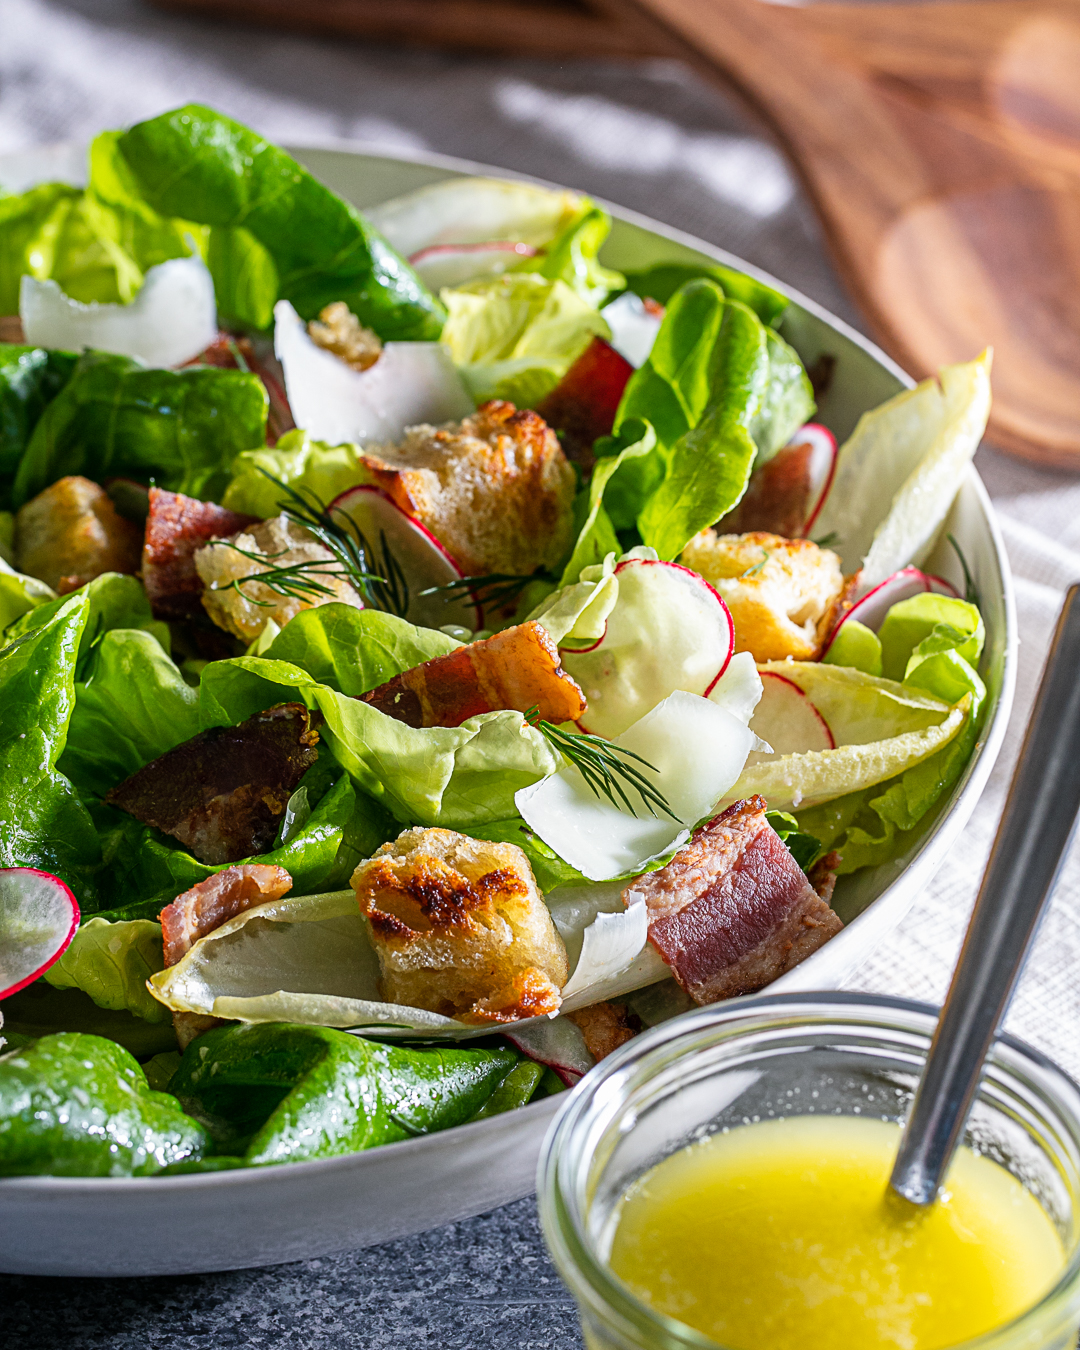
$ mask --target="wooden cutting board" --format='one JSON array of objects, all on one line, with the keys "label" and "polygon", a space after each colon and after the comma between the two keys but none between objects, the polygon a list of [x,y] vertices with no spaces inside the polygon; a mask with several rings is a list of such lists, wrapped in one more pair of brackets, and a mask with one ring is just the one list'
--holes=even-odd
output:
[{"label": "wooden cutting board", "polygon": [[1008,450],[1051,466],[1080,470],[1080,0],[956,0],[927,4],[814,4],[800,8],[745,0],[304,0],[153,0],[164,7],[371,38],[550,55],[680,55],[740,93],[784,146],[817,208],[836,263],[882,345],[913,375],[926,376],[948,362],[970,359],[989,343],[995,348],[993,440]]}]

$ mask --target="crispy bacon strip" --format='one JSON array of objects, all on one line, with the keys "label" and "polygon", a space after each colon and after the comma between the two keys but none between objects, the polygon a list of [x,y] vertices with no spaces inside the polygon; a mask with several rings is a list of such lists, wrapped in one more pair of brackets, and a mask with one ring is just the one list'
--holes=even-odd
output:
[{"label": "crispy bacon strip", "polygon": [[540,717],[554,723],[577,720],[585,710],[585,697],[576,682],[562,669],[556,645],[542,625],[529,621],[406,671],[361,697],[385,714],[414,727],[455,727],[477,714],[504,709],[526,712],[537,705]]},{"label": "crispy bacon strip", "polygon": [[566,1014],[582,1031],[588,1049],[597,1063],[643,1030],[641,1020],[623,1004],[603,1001]]},{"label": "crispy bacon strip", "polygon": [[203,584],[194,564],[194,552],[213,538],[225,538],[236,534],[255,522],[258,518],[231,511],[212,503],[151,487],[142,556],[142,579],[154,613],[159,618],[181,618],[204,614],[201,604]]},{"label": "crispy bacon strip", "polygon": [[812,444],[804,443],[782,448],[764,465],[752,474],[745,493],[737,506],[715,525],[717,534],[741,534],[753,532],[767,532],[790,539],[801,538],[810,508],[810,462],[812,454]]},{"label": "crispy bacon strip", "polygon": [[301,703],[280,704],[234,727],[217,727],[203,732],[150,763],[106,794],[107,802],[180,840],[200,861],[211,864],[230,863],[265,851],[272,843],[289,798],[305,771],[317,760],[318,732],[311,726],[311,715]]},{"label": "crispy bacon strip", "polygon": [[293,884],[290,874],[278,865],[246,864],[229,867],[203,880],[171,902],[159,915],[163,934],[165,966],[173,966],[201,938],[232,918],[250,908],[279,898],[290,890]]},{"label": "crispy bacon strip", "polygon": [[537,410],[547,423],[557,431],[566,456],[588,470],[595,462],[591,448],[596,439],[611,432],[622,395],[633,371],[632,365],[604,339],[596,337],[570,367],[560,381],[538,406]]},{"label": "crispy bacon strip", "polygon": [[645,897],[649,913],[649,938],[682,986],[699,1005],[760,989],[803,960],[843,927],[841,921],[811,885],[765,817],[766,801],[757,796],[736,802],[699,830],[666,867],[635,880],[627,889]]}]

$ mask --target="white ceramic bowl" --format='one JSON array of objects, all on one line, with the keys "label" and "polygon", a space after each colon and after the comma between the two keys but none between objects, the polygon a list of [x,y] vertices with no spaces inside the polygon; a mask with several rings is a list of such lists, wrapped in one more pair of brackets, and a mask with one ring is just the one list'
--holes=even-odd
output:
[{"label": "white ceramic bowl", "polygon": [[[0,1270],[15,1273],[104,1276],[199,1272],[273,1264],[378,1243],[483,1212],[531,1192],[541,1140],[561,1098],[555,1097],[485,1121],[361,1153],[284,1166],[168,1178],[112,1179],[18,1178],[0,1180]],[[1014,603],[1007,560],[985,489],[972,469],[954,505],[948,527],[961,543],[983,598],[987,640],[983,671],[990,694],[984,732],[964,776],[906,855],[890,864],[840,879],[834,903],[847,926],[825,946],[771,987],[774,992],[837,988],[901,921],[968,821],[1000,749],[1013,697],[1016,635]],[[807,299],[723,251],[625,210],[610,207],[615,224],[603,258],[610,266],[639,268],[661,260],[715,260],[743,269],[792,297],[780,329],[810,367],[822,353],[835,357],[834,376],[817,415],[843,441],[861,415],[912,382],[875,346]],[[394,158],[351,150],[299,148],[293,152],[323,181],[362,209],[449,176],[506,172],[442,157]],[[14,191],[51,176],[77,181],[83,154],[77,148],[56,148],[0,159],[0,181]],[[944,553],[932,571],[948,568]]]}]

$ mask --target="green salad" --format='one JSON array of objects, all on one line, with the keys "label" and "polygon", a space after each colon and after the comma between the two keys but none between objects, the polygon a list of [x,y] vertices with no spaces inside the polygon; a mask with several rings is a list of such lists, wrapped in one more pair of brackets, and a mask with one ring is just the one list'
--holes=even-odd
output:
[{"label": "green salad", "polygon": [[986,710],[979,588],[946,522],[990,410],[988,352],[866,412],[842,446],[816,417],[817,389],[784,333],[785,296],[722,265],[670,260],[624,274],[600,259],[612,220],[588,197],[513,180],[453,177],[360,214],[282,150],[225,116],[193,104],[93,141],[85,187],[49,182],[0,200],[0,446],[0,1175],[140,1177],[323,1159],[482,1120],[570,1087],[597,1061],[646,1027],[689,1008],[763,988],[843,928],[845,874],[902,860],[965,770]]}]

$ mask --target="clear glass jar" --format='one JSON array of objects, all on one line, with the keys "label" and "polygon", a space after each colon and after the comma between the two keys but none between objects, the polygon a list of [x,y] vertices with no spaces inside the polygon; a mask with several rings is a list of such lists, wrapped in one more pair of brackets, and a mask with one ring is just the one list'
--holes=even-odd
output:
[{"label": "clear glass jar", "polygon": [[[557,1269],[578,1303],[586,1344],[593,1350],[718,1350],[715,1341],[643,1305],[605,1266],[618,1202],[632,1182],[669,1154],[720,1129],[800,1114],[858,1114],[901,1121],[905,1117],[936,1024],[937,1010],[926,1004],[847,993],[763,995],[694,1011],[642,1034],[603,1061],[568,1099],[547,1134],[538,1169],[538,1196],[545,1239]],[[1080,1311],[1080,1089],[1054,1063],[1006,1034],[996,1041],[964,1138],[968,1145],[1006,1167],[1035,1195],[1060,1234],[1067,1258],[1059,1280],[1038,1304],[1010,1324],[963,1343],[962,1350],[1062,1350],[1076,1346]]]}]

